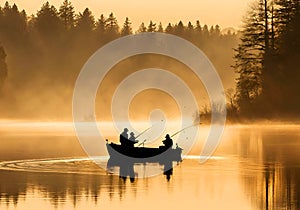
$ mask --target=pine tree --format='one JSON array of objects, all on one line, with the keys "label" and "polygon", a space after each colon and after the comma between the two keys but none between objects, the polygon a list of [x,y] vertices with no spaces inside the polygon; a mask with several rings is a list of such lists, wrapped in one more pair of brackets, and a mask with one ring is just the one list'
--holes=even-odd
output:
[{"label": "pine tree", "polygon": [[237,97],[238,103],[242,112],[250,114],[256,109],[256,113],[260,111],[257,102],[258,98],[262,93],[264,91],[268,92],[265,87],[269,79],[266,73],[267,65],[266,58],[270,52],[269,9],[267,0],[259,0],[253,4],[248,13],[247,17],[244,21],[244,25],[241,34],[240,43],[235,50],[235,63],[234,67],[239,76],[237,80]]},{"label": "pine tree", "polygon": [[195,44],[196,44],[195,41],[196,40],[194,31],[195,31],[193,24],[189,21],[187,26],[186,29],[185,34],[185,38]]},{"label": "pine tree", "polygon": [[94,30],[95,26],[95,21],[91,11],[87,8],[82,12],[84,13],[79,13],[79,14],[76,21],[76,27],[80,32],[85,33],[90,33]]},{"label": "pine tree", "polygon": [[151,20],[148,26],[147,31],[148,32],[155,32],[156,30],[156,23],[153,23]]},{"label": "pine tree", "polygon": [[46,2],[37,13],[36,18],[32,21],[34,21],[34,28],[38,33],[41,39],[42,39],[47,42],[48,41],[50,41],[55,42],[56,40],[60,35],[62,31],[62,23],[58,15],[58,13],[55,7],[54,6],[49,4],[49,2]]},{"label": "pine tree", "polygon": [[204,40],[208,40],[207,39],[209,36],[209,30],[207,25],[205,24],[202,29],[202,33],[201,34],[204,39]]},{"label": "pine tree", "polygon": [[116,39],[119,35],[119,26],[117,22],[117,20],[114,16],[113,13],[110,13],[110,14],[106,21],[106,29],[107,33],[110,38],[110,40],[112,40]]},{"label": "pine tree", "polygon": [[138,30],[137,33],[142,33],[147,31],[147,27],[146,29],[144,22],[142,22],[141,25],[140,25]]},{"label": "pine tree", "polygon": [[193,31],[194,29],[194,28],[193,24],[189,21],[188,23],[187,30],[189,31]]},{"label": "pine tree", "polygon": [[164,31],[161,21],[158,26],[157,32],[164,32]]},{"label": "pine tree", "polygon": [[8,72],[7,65],[5,60],[6,58],[6,54],[3,47],[1,45],[0,50],[0,93],[1,93],[2,88],[4,84],[5,79],[7,78]]},{"label": "pine tree", "polygon": [[106,28],[105,29],[106,25],[106,19],[103,14],[101,14],[99,19],[98,20],[96,24],[96,28],[95,30],[97,34],[97,36],[104,36],[106,31],[105,32]]},{"label": "pine tree", "polygon": [[27,40],[25,40],[28,32],[27,25],[27,16],[24,10],[20,12],[19,12],[18,8],[15,3],[11,7],[8,2],[6,2],[4,7],[1,11],[0,16],[0,41],[8,43],[14,45],[23,44],[21,43]]},{"label": "pine tree", "polygon": [[172,25],[170,24],[172,23],[169,23],[165,30],[166,33],[173,34],[174,33],[174,29]]},{"label": "pine tree", "polygon": [[196,21],[195,32],[200,35],[201,35],[202,31],[202,28],[199,20]]},{"label": "pine tree", "polygon": [[286,1],[288,0],[283,0],[281,1],[276,1],[274,7],[275,21],[276,53],[272,61],[273,72],[270,83],[272,84],[273,90],[276,86],[276,95],[273,99],[277,106],[278,112],[290,115],[289,117],[294,116],[300,111],[300,100],[298,96],[299,95],[298,91],[300,87],[299,83],[300,79],[299,67],[300,63],[299,56],[300,58],[300,28],[299,24],[300,20],[300,2],[297,0]]},{"label": "pine tree", "polygon": [[74,27],[75,23],[75,13],[74,8],[71,2],[67,0],[64,0],[63,4],[60,6],[59,11],[59,16],[63,23],[65,29],[68,30],[72,29]]},{"label": "pine tree", "polygon": [[124,36],[132,34],[132,31],[131,22],[130,22],[128,17],[126,17],[123,27],[121,30],[121,36]]},{"label": "pine tree", "polygon": [[218,37],[219,36],[221,35],[221,30],[219,25],[216,25],[215,28],[214,35]]},{"label": "pine tree", "polygon": [[174,30],[175,34],[179,36],[184,37],[185,28],[182,21],[178,21],[180,22],[176,25],[175,24]]},{"label": "pine tree", "polygon": [[108,42],[109,38],[107,34],[106,27],[106,19],[104,15],[102,14],[101,14],[99,19],[97,20],[96,24],[95,33],[96,41],[98,45],[98,47],[100,47],[106,43]]}]

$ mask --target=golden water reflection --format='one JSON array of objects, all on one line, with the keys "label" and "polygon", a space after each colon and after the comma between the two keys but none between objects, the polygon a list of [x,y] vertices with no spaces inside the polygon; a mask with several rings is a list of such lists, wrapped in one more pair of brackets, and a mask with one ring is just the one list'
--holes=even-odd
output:
[{"label": "golden water reflection", "polygon": [[[213,158],[204,164],[200,164],[198,159],[185,159],[179,166],[175,167],[170,181],[168,182],[163,175],[141,179],[137,179],[132,183],[128,180],[124,180],[115,175],[108,174],[91,163],[89,164],[85,161],[81,161],[69,163],[65,166],[61,163],[62,171],[51,172],[51,167],[57,168],[55,161],[51,165],[47,165],[49,172],[27,172],[33,165],[24,161],[17,172],[8,164],[0,170],[0,209],[125,209],[194,209],[300,209],[300,132],[299,128],[239,127],[227,127],[223,139]],[[37,166],[43,169],[43,164]],[[73,167],[70,172],[68,167]]]}]

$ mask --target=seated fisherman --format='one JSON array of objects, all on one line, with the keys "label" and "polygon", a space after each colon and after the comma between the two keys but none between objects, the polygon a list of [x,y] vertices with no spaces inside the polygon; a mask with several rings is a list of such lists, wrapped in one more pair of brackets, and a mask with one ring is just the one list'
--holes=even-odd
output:
[{"label": "seated fisherman", "polygon": [[170,137],[168,133],[165,138],[165,140],[163,140],[164,146],[168,149],[172,147],[173,145],[173,141]]},{"label": "seated fisherman", "polygon": [[130,133],[130,137],[129,140],[134,144],[139,142],[135,139],[137,138],[135,137],[133,132]]},{"label": "seated fisherman", "polygon": [[128,138],[128,129],[126,128],[124,128],[124,130],[120,135],[120,142],[122,146],[131,147],[133,147],[135,143],[139,143],[138,142],[135,137],[133,132],[130,133],[130,138]]}]

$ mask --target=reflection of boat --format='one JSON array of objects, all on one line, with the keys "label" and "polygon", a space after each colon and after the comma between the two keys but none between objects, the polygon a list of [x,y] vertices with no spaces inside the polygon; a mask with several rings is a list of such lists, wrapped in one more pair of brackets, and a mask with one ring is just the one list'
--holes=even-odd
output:
[{"label": "reflection of boat", "polygon": [[108,143],[108,140],[106,145],[110,158],[111,162],[117,162],[121,161],[122,162],[127,161],[136,163],[155,162],[160,162],[160,163],[168,161],[176,161],[178,162],[182,160],[181,156],[182,152],[182,148],[178,147],[177,145],[175,149],[171,148],[168,148],[164,146],[160,146],[159,148],[145,147],[128,147],[113,143]]}]

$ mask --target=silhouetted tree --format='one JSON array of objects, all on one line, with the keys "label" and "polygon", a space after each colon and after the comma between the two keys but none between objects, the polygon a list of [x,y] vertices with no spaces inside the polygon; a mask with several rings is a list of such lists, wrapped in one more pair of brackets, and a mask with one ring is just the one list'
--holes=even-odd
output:
[{"label": "silhouetted tree", "polygon": [[5,60],[6,58],[6,54],[3,47],[1,45],[0,50],[0,94],[4,83],[4,81],[6,78],[8,74],[8,72],[7,65]]},{"label": "silhouetted tree", "polygon": [[146,28],[144,23],[142,21],[141,25],[140,25],[138,30],[137,33],[142,33],[147,31],[147,28]]},{"label": "silhouetted tree", "polygon": [[6,44],[11,45],[22,45],[26,38],[27,34],[27,18],[26,14],[24,10],[20,12],[19,12],[18,8],[14,3],[11,7],[7,1],[2,9],[0,9],[0,40],[6,42]]},{"label": "silhouetted tree", "polygon": [[164,31],[161,21],[158,26],[157,32],[164,32]]},{"label": "silhouetted tree", "polygon": [[200,35],[201,35],[202,31],[202,28],[199,20],[196,21],[195,32]]},{"label": "silhouetted tree", "polygon": [[114,16],[113,13],[110,13],[110,14],[106,21],[106,30],[110,38],[110,40],[112,40],[116,39],[119,35],[119,26],[117,22],[117,20]]},{"label": "silhouetted tree", "polygon": [[147,31],[148,32],[155,32],[156,30],[156,23],[153,23],[151,20],[148,26]]},{"label": "silhouetted tree", "polygon": [[[207,38],[209,35],[209,33],[208,26],[205,24],[202,29],[202,33],[203,37]],[[196,26],[196,28],[197,28],[197,27]]]},{"label": "silhouetted tree", "polygon": [[102,13],[100,16],[100,17],[97,22],[96,27],[96,31],[99,35],[103,35],[105,33],[106,19]]},{"label": "silhouetted tree", "polygon": [[95,21],[91,11],[87,8],[82,12],[84,13],[79,13],[79,14],[76,20],[76,27],[78,31],[85,33],[92,33],[95,27]]},{"label": "silhouetted tree", "polygon": [[263,68],[266,54],[269,49],[269,43],[268,20],[265,19],[269,11],[265,11],[267,0],[260,0],[251,6],[246,19],[244,20],[244,24],[243,28],[241,32],[241,42],[235,50],[235,63],[234,67],[239,76],[237,80],[237,98],[240,108],[243,113],[253,114],[253,109],[257,109],[255,102],[262,91],[263,75]]},{"label": "silhouetted tree", "polygon": [[34,30],[36,30],[39,36],[43,41],[48,42],[55,42],[60,37],[62,30],[62,23],[58,15],[58,13],[55,7],[54,6],[49,4],[49,2],[46,2],[37,13],[36,17],[33,21],[34,26]]},{"label": "silhouetted tree", "polygon": [[193,31],[194,29],[194,28],[193,24],[189,21],[188,23],[187,30],[189,31]]},{"label": "silhouetted tree", "polygon": [[269,98],[276,104],[277,112],[284,113],[289,116],[295,116],[295,113],[299,113],[300,109],[300,100],[298,96],[299,95],[298,91],[300,87],[299,80],[300,82],[300,75],[299,71],[300,61],[299,62],[300,52],[299,48],[300,46],[300,2],[296,0],[288,1],[285,0],[281,1],[276,1],[275,8],[276,8],[275,13],[276,38],[276,54],[271,57],[270,60],[273,70],[268,83],[275,92]]},{"label": "silhouetted tree", "polygon": [[180,22],[176,25],[175,24],[174,30],[175,34],[182,37],[184,36],[185,29],[183,24],[182,21],[178,21]]},{"label": "silhouetted tree", "polygon": [[[59,101],[63,104],[71,100],[71,94],[75,80],[81,68],[92,53],[106,43],[120,36],[132,33],[131,25],[128,17],[120,30],[116,19],[112,12],[107,19],[102,14],[96,22],[94,17],[89,9],[85,9],[82,13],[76,14],[70,0],[64,0],[58,10],[48,2],[42,5],[41,9],[35,14],[28,17],[24,11],[19,11],[16,5],[10,5],[7,2],[0,10],[0,40],[10,58],[7,62],[10,74],[9,84],[12,90],[11,99],[20,97],[20,103],[16,103],[13,110],[18,110],[15,112],[0,112],[3,113],[14,114],[20,118],[19,114],[31,115],[34,108],[26,95],[19,97],[19,91],[21,89],[28,94],[36,95],[39,101],[45,101],[52,97],[55,98],[49,105],[44,103],[40,112],[35,112],[37,117],[49,112],[51,115],[56,112]],[[149,31],[165,32],[181,36],[197,45],[216,63],[218,68],[222,69],[231,62],[230,51],[235,45],[236,36],[230,35],[223,40],[221,35],[213,42],[207,29],[208,36],[204,42],[201,25],[196,23],[195,27],[190,23],[186,26],[180,21],[176,24],[169,23],[164,30],[162,24],[157,25],[151,21],[148,28],[142,23],[137,33]],[[137,58],[137,62],[133,63],[133,68],[145,62]],[[215,62],[217,57],[222,57],[221,65]],[[225,44],[224,51],[217,48]],[[48,92],[38,91],[42,89]],[[62,109],[68,106],[61,106]],[[32,84],[36,85],[32,89]],[[61,113],[57,113],[58,118]],[[68,111],[68,108],[62,111]]]},{"label": "silhouetted tree", "polygon": [[101,13],[100,17],[96,23],[95,33],[96,39],[96,40],[99,44],[99,47],[108,42],[108,37],[107,37],[108,35],[106,31],[106,19],[104,15],[102,14]]},{"label": "silhouetted tree", "polygon": [[121,30],[121,35],[124,36],[132,34],[132,31],[131,22],[130,22],[128,17],[127,16],[123,25],[123,28]]},{"label": "silhouetted tree", "polygon": [[170,34],[174,33],[174,30],[172,25],[170,24],[172,23],[169,23],[166,28],[165,31],[165,32]]},{"label": "silhouetted tree", "polygon": [[275,117],[279,115],[287,115],[291,116],[299,111],[300,101],[298,94],[300,74],[298,70],[299,66],[300,27],[299,25],[300,19],[299,14],[300,9],[298,0],[257,0],[248,14],[241,35],[241,42],[235,50],[235,68],[239,76],[236,87],[237,91],[237,101],[242,113],[246,115],[253,114],[261,116],[268,116]]},{"label": "silhouetted tree", "polygon": [[187,26],[185,30],[185,38],[191,42],[195,44],[196,44],[195,40],[198,39],[194,36],[196,35],[194,26],[193,25],[190,21],[189,21]]},{"label": "silhouetted tree", "polygon": [[218,25],[217,24],[214,28],[212,36],[216,38],[218,38],[221,34],[220,26]]},{"label": "silhouetted tree", "polygon": [[64,0],[63,4],[60,6],[59,11],[59,16],[61,19],[63,23],[65,29],[68,30],[72,29],[74,27],[75,23],[75,13],[74,8],[71,2],[67,0]]}]

